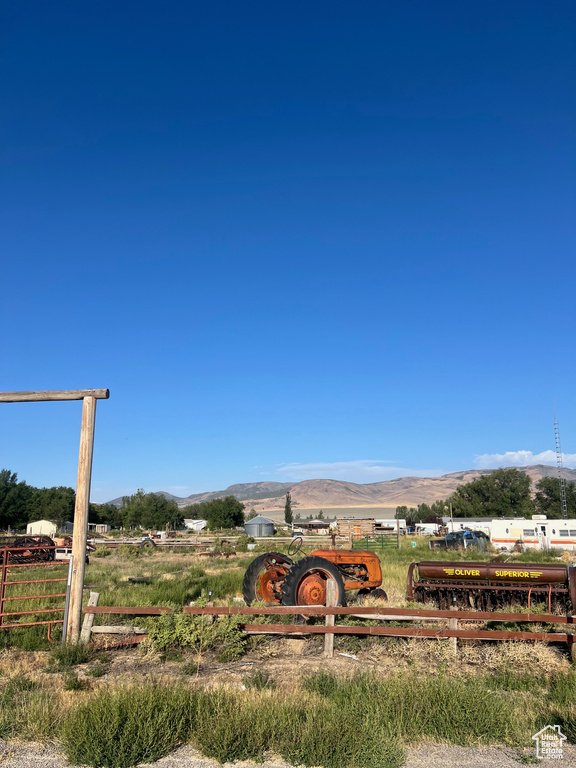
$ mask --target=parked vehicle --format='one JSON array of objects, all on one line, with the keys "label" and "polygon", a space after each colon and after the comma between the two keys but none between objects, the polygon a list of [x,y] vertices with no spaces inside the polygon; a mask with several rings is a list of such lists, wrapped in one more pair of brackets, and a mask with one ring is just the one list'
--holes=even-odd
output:
[{"label": "parked vehicle", "polygon": [[490,541],[489,536],[482,531],[465,529],[465,530],[448,533],[444,538],[431,540],[429,543],[429,549],[466,549],[471,546],[475,547],[481,551],[485,551]]}]

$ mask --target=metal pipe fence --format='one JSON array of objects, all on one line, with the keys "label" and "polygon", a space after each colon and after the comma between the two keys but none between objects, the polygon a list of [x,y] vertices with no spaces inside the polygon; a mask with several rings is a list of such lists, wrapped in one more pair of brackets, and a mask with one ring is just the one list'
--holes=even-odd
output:
[{"label": "metal pipe fence", "polygon": [[[33,609],[23,608],[21,601],[51,600],[66,597],[66,592],[51,591],[57,590],[56,583],[67,582],[67,576],[60,577],[34,578],[25,579],[12,576],[14,569],[60,568],[69,565],[67,561],[54,560],[55,546],[38,546],[29,545],[17,547],[0,547],[0,630],[43,625],[48,628],[48,639],[51,640],[51,632],[54,625],[63,623],[63,618],[48,618],[47,614],[64,614],[65,606],[35,607]],[[39,594],[29,594],[24,587],[28,585],[39,585],[33,591]],[[21,617],[35,617],[37,616],[47,617],[32,621],[21,621]],[[20,594],[8,594],[10,588],[19,588]],[[41,585],[50,585],[50,591],[41,591]],[[15,575],[26,575],[20,569]],[[22,610],[16,610],[20,606]]]}]

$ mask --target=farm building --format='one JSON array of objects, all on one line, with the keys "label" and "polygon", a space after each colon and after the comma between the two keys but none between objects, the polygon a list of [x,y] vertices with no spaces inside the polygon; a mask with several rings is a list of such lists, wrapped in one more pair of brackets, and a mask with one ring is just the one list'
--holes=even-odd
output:
[{"label": "farm building", "polygon": [[95,533],[107,533],[110,529],[110,525],[99,523],[88,523],[88,531]]},{"label": "farm building", "polygon": [[396,534],[399,528],[400,533],[405,534],[407,528],[406,523],[406,519],[375,519],[375,534]]},{"label": "farm building", "polygon": [[207,521],[202,519],[184,519],[184,524],[186,529],[198,532],[204,529],[207,525]]},{"label": "farm building", "polygon": [[27,524],[26,534],[30,535],[46,535],[52,537],[56,536],[57,528],[56,523],[46,520],[39,520]]},{"label": "farm building", "polygon": [[254,537],[273,536],[275,532],[274,522],[260,515],[252,519],[247,521],[244,526],[244,530],[247,535]]},{"label": "farm building", "polygon": [[375,531],[375,520],[372,518],[367,519],[347,518],[337,520],[338,535],[350,538],[368,536],[373,536]]},{"label": "farm building", "polygon": [[336,522],[336,519],[332,520],[326,519],[317,519],[313,520],[294,520],[294,527],[295,531],[301,531],[304,533],[312,533],[320,535],[328,535],[330,532],[330,528],[335,526]]}]

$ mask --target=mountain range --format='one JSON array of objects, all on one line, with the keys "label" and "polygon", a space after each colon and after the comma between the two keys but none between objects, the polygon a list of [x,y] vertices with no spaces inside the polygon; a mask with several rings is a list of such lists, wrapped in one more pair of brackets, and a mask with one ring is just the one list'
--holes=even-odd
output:
[{"label": "mountain range", "polygon": [[[447,499],[462,483],[468,483],[495,470],[466,470],[437,477],[406,477],[374,483],[362,484],[338,480],[320,479],[283,483],[271,481],[234,484],[223,490],[194,494],[183,498],[161,491],[162,495],[177,502],[179,508],[231,495],[243,502],[248,510],[253,509],[259,513],[267,513],[274,518],[280,518],[283,513],[286,493],[290,491],[294,513],[302,514],[322,510],[336,516],[367,514],[373,516],[390,517],[398,505],[412,506]],[[532,478],[532,489],[542,477],[558,477],[558,468],[546,464],[518,468]],[[576,469],[563,468],[562,475],[568,483],[576,481]],[[109,503],[121,506],[122,499],[118,498]]]}]

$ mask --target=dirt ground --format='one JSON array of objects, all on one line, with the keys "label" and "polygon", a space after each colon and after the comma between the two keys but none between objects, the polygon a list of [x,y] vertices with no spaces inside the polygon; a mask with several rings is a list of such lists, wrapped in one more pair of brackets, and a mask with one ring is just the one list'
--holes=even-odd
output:
[{"label": "dirt ground", "polygon": [[[515,768],[536,763],[546,766],[549,761],[536,761],[534,749],[517,750],[509,748],[487,747],[463,747],[426,744],[408,749],[405,768]],[[9,743],[0,741],[0,768],[71,768],[60,751],[52,744],[27,744]],[[220,768],[216,761],[205,758],[190,746],[182,746],[169,755],[154,763],[141,764],[141,768],[213,768]],[[576,746],[564,747],[563,759],[553,761],[553,765],[559,768],[576,768]],[[272,757],[259,768],[294,768],[281,760]],[[255,764],[247,762],[226,763],[224,768],[256,768]]]}]

